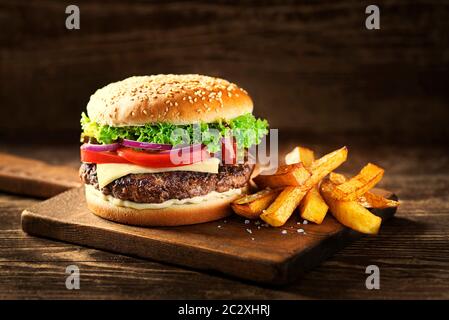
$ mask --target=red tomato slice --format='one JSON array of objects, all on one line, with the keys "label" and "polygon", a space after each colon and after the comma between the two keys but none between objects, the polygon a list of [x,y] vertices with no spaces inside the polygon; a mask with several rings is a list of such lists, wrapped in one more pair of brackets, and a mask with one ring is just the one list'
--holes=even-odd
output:
[{"label": "red tomato slice", "polygon": [[231,139],[224,139],[222,143],[222,152],[221,157],[222,155],[222,163],[225,164],[229,164],[233,165],[237,163],[237,146],[235,142]]},{"label": "red tomato slice", "polygon": [[121,157],[115,152],[111,152],[105,151],[101,152],[82,149],[81,150],[81,160],[82,162],[93,163],[101,163],[99,164],[108,163],[130,163],[129,161]]},{"label": "red tomato slice", "polygon": [[132,163],[142,166],[159,168],[166,167],[173,167],[187,165],[205,160],[210,157],[204,148],[184,148],[182,149],[164,152],[149,152],[139,151],[129,148],[121,148],[116,151],[118,155]]}]

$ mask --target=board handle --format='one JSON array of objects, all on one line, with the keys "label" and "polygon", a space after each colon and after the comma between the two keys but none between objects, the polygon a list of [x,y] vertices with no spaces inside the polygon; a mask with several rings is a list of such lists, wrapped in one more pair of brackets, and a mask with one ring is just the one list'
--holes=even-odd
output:
[{"label": "board handle", "polygon": [[81,186],[81,182],[78,173],[77,169],[67,166],[61,166],[51,165],[41,161],[29,158],[4,153],[0,153],[0,190],[17,194],[37,197],[42,198],[48,198],[72,188]]}]

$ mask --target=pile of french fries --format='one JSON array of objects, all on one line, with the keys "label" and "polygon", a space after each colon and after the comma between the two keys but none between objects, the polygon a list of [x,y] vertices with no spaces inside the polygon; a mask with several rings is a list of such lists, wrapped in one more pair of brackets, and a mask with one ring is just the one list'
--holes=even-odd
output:
[{"label": "pile of french fries", "polygon": [[234,201],[231,206],[236,213],[248,219],[261,219],[272,226],[277,227],[284,225],[298,207],[301,218],[318,224],[322,223],[328,211],[342,224],[359,232],[369,234],[377,234],[381,224],[381,218],[370,212],[367,208],[380,208],[397,207],[400,203],[385,198],[370,191],[383,177],[384,170],[376,165],[369,163],[354,177],[347,179],[344,175],[332,172],[347,160],[348,148],[343,147],[316,160],[313,151],[307,148],[299,146],[286,155],[285,160],[286,165],[280,166],[274,175],[259,175],[253,180],[261,190],[256,193],[244,196]]}]

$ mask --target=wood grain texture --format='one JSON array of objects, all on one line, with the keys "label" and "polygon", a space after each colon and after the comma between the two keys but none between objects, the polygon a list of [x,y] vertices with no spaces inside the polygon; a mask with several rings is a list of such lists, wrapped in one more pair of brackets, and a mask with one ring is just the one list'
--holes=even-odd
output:
[{"label": "wood grain texture", "polygon": [[5,153],[0,153],[0,190],[24,195],[48,198],[67,190],[81,185],[77,170],[68,166],[58,166],[50,165],[41,161],[28,158],[20,157]]},{"label": "wood grain texture", "polygon": [[368,1],[290,1],[283,3],[275,1],[180,1],[123,2],[118,0],[102,1],[77,1],[81,11],[81,29],[77,31],[64,29],[66,2],[29,0],[3,0],[0,5],[0,28],[7,31],[0,34],[0,97],[4,105],[11,106],[11,112],[0,120],[0,134],[13,138],[37,139],[46,135],[55,140],[63,134],[76,140],[80,112],[84,110],[90,95],[100,86],[136,74],[175,73],[201,73],[225,77],[238,83],[249,91],[254,98],[257,114],[269,118],[272,127],[312,133],[370,133],[382,138],[404,142],[414,141],[445,142],[449,136],[448,119],[449,43],[447,32],[449,25],[449,2],[437,0],[384,0],[375,2],[381,8],[381,30],[368,32],[364,26]]},{"label": "wood grain texture", "polygon": [[[245,224],[242,218],[234,215],[223,220],[189,226],[148,228],[126,226],[108,221],[93,215],[87,208],[83,188],[77,188],[65,192],[26,210],[22,214],[22,229],[30,235],[45,237],[136,256],[204,270],[210,270],[253,281],[280,285],[289,283],[306,271],[322,262],[326,258],[334,253],[350,241],[361,236],[340,225],[330,214],[320,225],[311,224],[298,226],[299,218],[296,214],[281,228],[259,227],[253,223]],[[386,221],[394,215],[396,208],[373,210]],[[306,234],[297,233],[298,228],[303,228]],[[380,190],[378,192],[389,197],[390,193]],[[288,232],[284,236],[281,231]]]},{"label": "wood grain texture", "polygon": [[[449,157],[446,148],[433,146],[383,146],[379,144],[354,144],[349,146],[349,160],[341,170],[348,173],[355,173],[369,161],[379,164],[387,170],[381,186],[395,191],[401,199],[401,205],[394,219],[382,226],[380,234],[375,237],[364,237],[352,243],[290,285],[280,288],[256,285],[224,277],[69,244],[26,235],[20,228],[20,214],[23,209],[37,203],[37,200],[0,193],[0,297],[4,298],[123,299],[209,299],[213,298],[224,299],[315,299],[319,298],[340,299],[449,299],[449,256],[448,247],[449,211],[448,204]],[[19,154],[34,157],[57,164],[75,166],[78,161],[76,147],[60,148],[51,153],[52,148],[47,146],[31,147],[13,145],[6,148]],[[300,136],[285,140],[287,149],[299,142],[314,149],[318,155],[340,146],[351,137],[334,141],[332,136],[317,140]],[[65,288],[65,267],[70,264],[79,265],[81,272],[81,291],[70,291]],[[377,264],[381,271],[381,290],[367,290],[365,286],[365,267],[371,264]],[[329,140],[334,142],[329,145],[322,144]]]}]

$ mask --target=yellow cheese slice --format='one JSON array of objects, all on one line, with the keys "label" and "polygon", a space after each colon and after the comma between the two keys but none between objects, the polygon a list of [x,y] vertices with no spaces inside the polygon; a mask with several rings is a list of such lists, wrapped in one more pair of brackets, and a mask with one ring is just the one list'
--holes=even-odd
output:
[{"label": "yellow cheese slice", "polygon": [[155,173],[177,171],[188,171],[208,173],[212,173],[217,174],[220,160],[216,158],[212,158],[201,162],[195,163],[190,165],[165,168],[149,168],[131,164],[118,164],[114,163],[102,164],[97,164],[97,175],[99,187],[102,188],[113,181],[129,174]]}]

